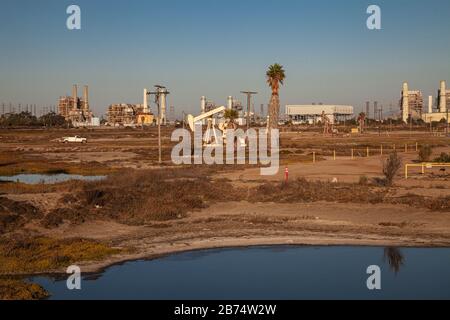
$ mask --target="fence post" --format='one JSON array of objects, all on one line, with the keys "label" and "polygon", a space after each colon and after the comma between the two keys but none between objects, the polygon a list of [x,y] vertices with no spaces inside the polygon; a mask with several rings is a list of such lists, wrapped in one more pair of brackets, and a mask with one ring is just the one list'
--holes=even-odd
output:
[{"label": "fence post", "polygon": [[418,142],[416,142],[416,152],[420,151],[419,150],[418,146]]},{"label": "fence post", "polygon": [[354,160],[354,150],[352,147],[351,152],[351,159]]},{"label": "fence post", "polygon": [[334,160],[336,160],[336,150],[334,150],[333,155]]},{"label": "fence post", "polygon": [[316,154],[317,153],[313,152],[313,162],[315,165],[316,161]]},{"label": "fence post", "polygon": [[405,144],[405,153],[409,152],[408,151],[408,146],[409,145]]},{"label": "fence post", "polygon": [[382,157],[383,155],[383,145],[381,145],[380,149],[381,153],[380,151]]}]

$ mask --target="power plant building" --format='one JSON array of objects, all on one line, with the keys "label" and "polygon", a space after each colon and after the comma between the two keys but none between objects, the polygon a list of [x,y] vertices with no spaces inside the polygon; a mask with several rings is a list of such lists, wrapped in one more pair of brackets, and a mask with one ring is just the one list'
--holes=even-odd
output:
[{"label": "power plant building", "polygon": [[413,120],[414,119],[421,119],[423,114],[424,106],[424,101],[423,96],[421,91],[417,90],[409,90],[408,82],[404,82],[401,94],[402,97],[399,103],[401,111],[402,116],[402,120],[407,123],[408,123],[411,116]]},{"label": "power plant building", "polygon": [[88,86],[84,86],[83,94],[83,98],[78,97],[78,86],[73,84],[72,96],[66,96],[60,97],[58,105],[58,113],[62,116],[75,127],[90,126],[95,126],[99,123],[99,119],[94,117],[90,109],[89,102],[89,90]]},{"label": "power plant building", "polygon": [[129,127],[146,125],[145,126],[154,124],[155,118],[153,114],[150,111],[148,107],[146,108],[144,104],[113,104],[108,107],[107,120],[108,124],[112,126],[129,126]]},{"label": "power plant building", "polygon": [[332,123],[342,120],[346,120],[354,115],[354,107],[345,105],[313,105],[286,105],[286,114],[289,119],[295,124],[315,124],[322,119],[322,114],[325,114]]},{"label": "power plant building", "polygon": [[446,81],[441,81],[437,96],[436,103],[436,111],[433,107],[433,99],[431,95],[429,99],[429,104],[428,113],[425,113],[422,118],[426,123],[435,122],[439,122],[444,120],[450,123],[449,115],[450,111],[450,90],[447,90],[446,85]]}]

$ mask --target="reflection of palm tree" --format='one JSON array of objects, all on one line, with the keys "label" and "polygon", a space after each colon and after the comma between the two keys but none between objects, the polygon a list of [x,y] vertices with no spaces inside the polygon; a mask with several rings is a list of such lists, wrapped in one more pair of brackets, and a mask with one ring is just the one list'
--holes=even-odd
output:
[{"label": "reflection of palm tree", "polygon": [[405,260],[403,255],[399,249],[395,247],[389,247],[384,249],[384,257],[386,261],[386,258],[388,262],[392,271],[396,274],[400,271],[400,269],[404,264],[404,260]]}]

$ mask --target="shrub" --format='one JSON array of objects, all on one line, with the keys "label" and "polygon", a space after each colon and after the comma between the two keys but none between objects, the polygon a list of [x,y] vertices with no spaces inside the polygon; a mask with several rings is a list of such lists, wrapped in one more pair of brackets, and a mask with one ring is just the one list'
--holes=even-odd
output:
[{"label": "shrub", "polygon": [[365,175],[361,176],[360,176],[359,180],[359,184],[362,185],[367,185],[369,181],[368,177]]},{"label": "shrub", "polygon": [[401,167],[401,159],[396,152],[392,153],[391,153],[387,160],[384,162],[383,167],[383,173],[385,177],[386,181],[386,186],[388,187],[392,186],[395,177],[398,171]]},{"label": "shrub", "polygon": [[437,158],[433,161],[440,163],[450,163],[450,152],[449,154],[443,153],[441,153],[440,157]]},{"label": "shrub", "polygon": [[429,145],[423,145],[425,146],[421,146],[419,152],[419,161],[424,162],[425,162],[429,161],[432,154],[432,147]]}]

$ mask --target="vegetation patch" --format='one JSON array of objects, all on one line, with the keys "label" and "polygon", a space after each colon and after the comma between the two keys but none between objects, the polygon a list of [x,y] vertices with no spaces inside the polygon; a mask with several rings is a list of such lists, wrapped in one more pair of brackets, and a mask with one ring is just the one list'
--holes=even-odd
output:
[{"label": "vegetation patch", "polygon": [[20,280],[12,279],[4,279],[0,278],[0,300],[39,300],[47,298],[49,294],[46,290],[39,285]]},{"label": "vegetation patch", "polygon": [[39,237],[19,236],[0,238],[0,275],[25,274],[41,273],[55,271],[59,271],[63,268],[75,263],[94,261],[99,261],[109,256],[119,253],[121,249],[114,249],[103,243],[97,241],[82,239],[68,239],[60,240],[43,237]]}]

